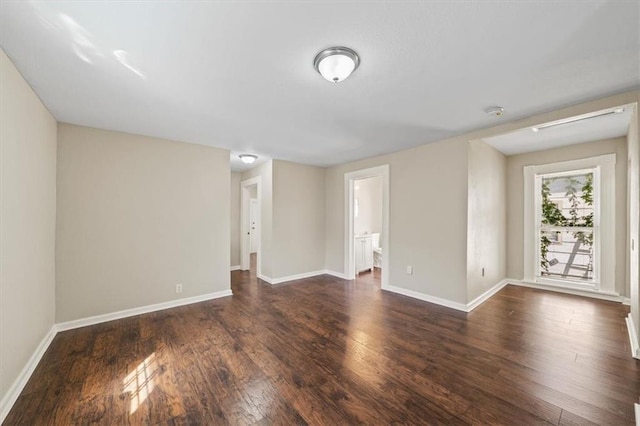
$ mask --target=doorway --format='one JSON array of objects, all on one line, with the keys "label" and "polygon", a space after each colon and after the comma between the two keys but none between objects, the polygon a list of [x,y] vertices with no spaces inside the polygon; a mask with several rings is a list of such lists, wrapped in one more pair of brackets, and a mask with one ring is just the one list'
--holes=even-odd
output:
[{"label": "doorway", "polygon": [[367,279],[375,278],[375,273],[379,274],[380,285],[383,290],[388,286],[389,264],[389,165],[382,166],[351,172],[345,174],[345,275],[347,279],[357,279],[359,273],[370,271]]},{"label": "doorway", "polygon": [[260,249],[261,243],[261,176],[241,181],[241,270],[246,271],[250,271],[259,276],[261,269]]},{"label": "doorway", "polygon": [[[257,242],[259,234],[259,230],[257,228],[257,213],[258,215],[257,206],[258,208],[257,196],[250,199],[250,216],[249,220],[250,244],[250,254],[257,254]],[[251,187],[256,190],[255,186]]]},{"label": "doorway", "polygon": [[373,176],[354,180],[354,249],[356,281],[373,285],[379,285],[381,272],[383,252],[380,243],[380,237],[382,233],[382,176]]}]

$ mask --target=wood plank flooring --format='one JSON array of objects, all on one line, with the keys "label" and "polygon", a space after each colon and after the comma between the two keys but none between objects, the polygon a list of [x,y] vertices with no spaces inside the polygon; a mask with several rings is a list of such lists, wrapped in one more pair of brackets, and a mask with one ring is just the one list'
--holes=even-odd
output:
[{"label": "wood plank flooring", "polygon": [[8,425],[83,424],[125,425],[130,424],[494,424],[632,425],[634,421],[633,404],[640,394],[640,362],[632,359],[624,319],[629,309],[621,304],[509,286],[469,314],[380,291],[378,273],[365,275],[355,282],[323,276],[271,287],[257,279],[253,273],[232,272],[233,296],[69,331],[58,334],[4,423]]}]

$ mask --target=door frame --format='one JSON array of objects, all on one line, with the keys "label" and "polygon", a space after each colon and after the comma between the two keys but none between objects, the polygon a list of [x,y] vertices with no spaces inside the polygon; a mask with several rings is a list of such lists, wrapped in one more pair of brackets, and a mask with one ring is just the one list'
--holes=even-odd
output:
[{"label": "door frame", "polygon": [[250,269],[250,247],[251,249],[249,230],[249,225],[250,211],[249,213],[251,195],[248,188],[256,184],[257,190],[257,212],[258,236],[256,240],[257,266],[256,275],[260,276],[262,272],[261,257],[262,231],[261,220],[262,190],[262,182],[261,175],[253,178],[241,181],[241,236],[240,240],[241,250],[241,270],[245,271]]},{"label": "door frame", "polygon": [[389,169],[389,164],[378,166],[346,173],[344,176],[345,201],[344,218],[345,222],[344,233],[344,269],[346,279],[355,279],[354,223],[354,181],[372,177],[381,177],[382,183],[382,234],[380,240],[382,251],[382,265],[381,288],[386,289],[389,285],[389,261],[390,257],[389,240],[389,202],[390,198]]},{"label": "door frame", "polygon": [[[260,229],[258,228],[259,224],[257,220],[259,214],[258,210],[259,206],[258,203],[257,198],[250,198],[249,203],[249,222],[251,221],[251,207],[253,203],[255,205],[254,209],[255,219],[255,230],[252,228],[251,223],[249,223],[249,233],[250,231],[249,251],[250,253],[255,252],[257,253],[258,245],[257,241],[259,237],[260,233]],[[255,241],[251,241],[253,237]],[[257,229],[257,234],[255,231]]]}]

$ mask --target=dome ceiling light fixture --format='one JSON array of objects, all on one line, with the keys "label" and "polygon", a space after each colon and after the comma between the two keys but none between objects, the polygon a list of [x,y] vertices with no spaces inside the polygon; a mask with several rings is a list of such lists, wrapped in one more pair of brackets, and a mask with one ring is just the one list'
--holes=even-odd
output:
[{"label": "dome ceiling light fixture", "polygon": [[360,63],[360,59],[357,53],[353,49],[338,46],[326,49],[317,54],[314,60],[314,68],[327,80],[331,82],[337,83],[346,79],[357,69]]},{"label": "dome ceiling light fixture", "polygon": [[257,156],[252,154],[240,154],[239,157],[243,163],[247,164],[251,164],[254,163],[257,158]]}]

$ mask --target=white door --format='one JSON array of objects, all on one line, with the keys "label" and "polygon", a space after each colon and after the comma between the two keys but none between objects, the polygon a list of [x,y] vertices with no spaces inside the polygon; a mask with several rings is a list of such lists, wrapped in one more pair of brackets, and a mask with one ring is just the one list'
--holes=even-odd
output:
[{"label": "white door", "polygon": [[250,199],[250,221],[249,225],[250,239],[250,253],[254,253],[257,252],[257,239],[259,234],[259,230],[257,228],[257,210],[258,206],[257,199]]}]

